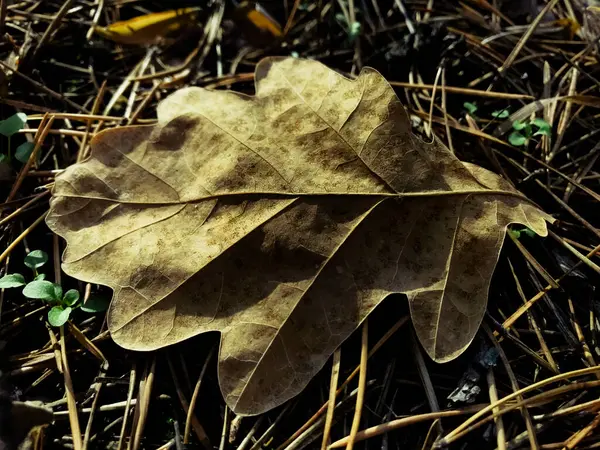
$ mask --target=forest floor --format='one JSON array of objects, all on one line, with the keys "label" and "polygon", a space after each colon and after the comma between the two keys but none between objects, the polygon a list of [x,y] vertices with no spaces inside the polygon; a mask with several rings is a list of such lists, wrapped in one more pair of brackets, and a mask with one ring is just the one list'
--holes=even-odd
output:
[{"label": "forest floor", "polygon": [[[54,422],[31,435],[34,448],[182,449],[193,448],[297,450],[322,447],[332,368],[329,362],[298,397],[271,411],[257,417],[237,417],[226,407],[219,389],[214,349],[218,346],[218,334],[201,335],[157,352],[127,352],[111,340],[102,306],[112,297],[110,289],[80,282],[61,272],[60,261],[65,243],[44,225],[55,176],[87,155],[91,138],[102,130],[127,125],[156,123],[156,104],[178,88],[190,86],[254,93],[253,68],[266,55],[313,58],[351,78],[364,67],[374,67],[390,82],[412,119],[415,131],[427,136],[431,131],[463,161],[473,162],[500,174],[556,219],[545,239],[520,226],[510,229],[492,281],[484,324],[470,348],[451,363],[431,362],[415,340],[403,295],[386,299],[370,317],[369,359],[360,366],[361,342],[360,329],[341,346],[338,402],[326,442],[333,443],[350,434],[356,407],[358,371],[367,371],[359,430],[375,428],[355,438],[355,448],[568,449],[600,448],[600,320],[600,228],[600,139],[600,66],[599,61],[600,9],[583,0],[469,0],[462,2],[423,0],[273,0],[260,3],[132,0],[0,0],[0,189],[5,199],[0,224],[2,274],[21,274],[27,282],[42,273],[65,291],[76,288],[86,303],[93,299],[99,306],[73,310],[65,326],[48,324],[48,303],[23,296],[21,288],[4,288],[0,295],[0,363],[4,389],[11,400],[40,401],[54,412]],[[143,28],[150,15],[167,8],[187,8],[165,23]],[[114,23],[142,18],[119,27]],[[5,439],[13,430],[0,430]]]}]

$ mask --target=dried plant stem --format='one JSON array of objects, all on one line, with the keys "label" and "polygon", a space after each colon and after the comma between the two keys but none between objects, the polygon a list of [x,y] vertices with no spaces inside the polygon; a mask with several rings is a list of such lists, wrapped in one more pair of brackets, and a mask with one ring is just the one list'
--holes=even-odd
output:
[{"label": "dried plant stem", "polygon": [[578,446],[580,442],[594,431],[600,424],[600,413],[597,413],[593,420],[586,426],[582,429],[575,433],[568,439],[565,441],[564,445],[563,450],[569,450],[573,449]]},{"label": "dried plant stem", "polygon": [[73,441],[74,450],[82,450],[83,446],[75,396],[70,373],[67,356],[65,340],[64,326],[60,326],[60,346],[64,380],[65,391],[66,395],[69,414],[69,418]]},{"label": "dried plant stem", "polygon": [[[470,407],[462,409],[441,411],[422,414],[405,417],[389,422],[365,429],[357,433],[355,440],[357,442],[388,433],[391,431],[414,424],[446,417],[454,417],[462,415],[470,414],[474,412],[479,411],[486,407],[485,405],[475,405]],[[346,446],[349,437],[345,437],[333,443],[329,447],[330,449],[339,448]]]},{"label": "dried plant stem", "polygon": [[513,49],[502,65],[498,70],[500,73],[504,72],[510,68],[532,34],[533,34],[537,27],[545,16],[558,2],[558,0],[550,0],[531,23],[527,28],[526,31],[517,44]]},{"label": "dried plant stem", "polygon": [[[549,378],[536,382],[502,398],[495,403],[484,408],[475,414],[456,428],[445,437],[441,442],[445,445],[455,441],[458,435],[466,430],[472,424],[495,408],[526,393],[556,382],[575,377],[578,377],[590,374],[594,374],[600,371],[600,366],[594,366],[594,367],[576,370],[559,374]],[[568,385],[567,388],[568,388],[574,385]]]},{"label": "dried plant stem", "polygon": [[41,122],[39,130],[34,139],[35,145],[28,160],[20,171],[18,176],[12,187],[9,195],[6,201],[8,202],[13,200],[21,185],[24,180],[27,173],[36,160],[38,154],[44,141],[47,136],[54,121],[54,117],[50,117],[42,129],[42,124]]},{"label": "dried plant stem", "polygon": [[203,427],[194,414],[181,388],[178,377],[175,370],[170,357],[167,354],[167,360],[168,364],[178,397],[180,401],[181,405],[187,416],[190,415],[190,422],[199,441],[206,449],[211,450],[212,446]]},{"label": "dried plant stem", "polygon": [[358,390],[355,411],[352,423],[351,430],[346,448],[348,450],[352,450],[355,440],[357,434],[359,429],[362,410],[364,402],[364,397],[366,384],[368,352],[368,319],[366,319],[362,325],[361,346],[360,373],[359,373]]},{"label": "dried plant stem", "polygon": [[133,431],[133,438],[130,442],[133,450],[138,450],[140,447],[143,435],[149,408],[156,368],[156,356],[154,355],[149,369],[145,375],[144,380],[142,380],[138,395],[139,400],[136,405],[136,415],[138,420],[135,424]]},{"label": "dried plant stem", "polygon": [[89,112],[84,108],[60,94],[27,76],[5,63],[0,60],[0,67],[10,71],[14,74],[31,84],[38,89],[53,97],[62,101],[73,108],[86,114]]},{"label": "dried plant stem", "polygon": [[37,195],[31,199],[23,205],[1,220],[0,221],[0,226],[10,221],[21,214],[23,212],[29,207],[50,193],[50,191],[45,191]]},{"label": "dried plant stem", "polygon": [[[497,415],[494,419],[496,427],[497,449],[500,450],[507,450],[506,441],[506,434],[503,419],[501,415]],[[496,403],[498,400],[498,396],[494,374],[492,368],[490,367],[487,372],[486,378],[487,378],[489,398],[490,398],[490,403]],[[496,408],[493,410],[493,414],[498,414],[500,408]]]},{"label": "dried plant stem", "polygon": [[135,399],[133,399],[133,395],[135,387],[136,375],[136,369],[135,365],[131,368],[130,374],[129,385],[127,398],[125,408],[123,415],[123,420],[118,443],[117,450],[121,450],[123,445],[126,430],[129,416],[130,408]]},{"label": "dried plant stem", "polygon": [[42,223],[49,211],[46,211],[39,217],[35,220],[33,224],[23,231],[12,243],[8,245],[4,252],[0,256],[0,262],[2,262],[27,235],[41,223]]},{"label": "dried plant stem", "polygon": [[201,385],[203,379],[208,366],[210,360],[215,351],[215,347],[213,346],[206,357],[199,376],[194,388],[187,414],[185,425],[183,444],[188,444],[192,421],[194,416],[193,412],[195,408]]},{"label": "dried plant stem", "polygon": [[45,31],[34,50],[33,50],[30,62],[33,62],[41,48],[49,42],[53,33],[60,25],[69,8],[73,2],[73,0],[65,0],[65,1]]},{"label": "dried plant stem", "polygon": [[[327,409],[329,402],[325,402],[321,407],[307,422],[282,444],[276,450],[283,450],[292,442],[317,421]],[[369,358],[375,354],[391,336],[409,320],[409,316],[404,316],[395,323],[386,333],[373,347],[370,351],[368,356]],[[341,385],[337,390],[336,395],[339,395],[343,390],[354,378],[360,372],[360,366],[359,364]]]},{"label": "dried plant stem", "polygon": [[333,355],[332,368],[330,383],[329,398],[324,428],[321,450],[326,450],[328,443],[335,409],[335,405],[340,367],[341,355],[341,349],[339,348],[335,350]]},{"label": "dried plant stem", "polygon": [[301,2],[301,0],[295,0],[291,11],[283,31],[283,35],[286,36],[291,28],[292,28],[296,12]]},{"label": "dried plant stem", "polygon": [[[474,89],[464,88],[452,86],[446,86],[445,89],[446,93],[455,94],[460,94],[470,96],[476,96],[486,98],[496,98],[510,100],[534,100],[534,96],[523,94],[518,94],[498,92]],[[405,82],[390,81],[389,84],[393,86],[407,88],[405,89],[428,90],[435,90],[437,85]]]},{"label": "dried plant stem", "polygon": [[[85,134],[82,139],[77,153],[77,157],[76,161],[80,162],[84,159],[87,154],[87,146],[91,127],[93,119],[88,119],[86,122]],[[104,94],[106,86],[106,81],[104,81],[101,86],[97,94],[92,107],[92,112],[91,116],[96,115],[100,107]]]}]

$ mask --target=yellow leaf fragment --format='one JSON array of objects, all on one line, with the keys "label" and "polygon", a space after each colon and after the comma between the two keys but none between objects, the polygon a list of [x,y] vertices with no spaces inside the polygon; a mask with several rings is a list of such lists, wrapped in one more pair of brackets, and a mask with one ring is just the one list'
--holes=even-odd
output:
[{"label": "yellow leaf fragment", "polygon": [[280,25],[265,9],[255,2],[244,1],[233,11],[233,20],[243,33],[247,40],[252,44],[256,46],[265,46],[272,43],[283,35],[282,30]]},{"label": "yellow leaf fragment", "polygon": [[138,45],[150,44],[156,41],[156,39],[178,30],[194,22],[198,18],[199,8],[193,7],[189,7],[144,15],[127,20],[116,22],[105,27],[95,26],[95,32],[105,38],[121,44]]}]

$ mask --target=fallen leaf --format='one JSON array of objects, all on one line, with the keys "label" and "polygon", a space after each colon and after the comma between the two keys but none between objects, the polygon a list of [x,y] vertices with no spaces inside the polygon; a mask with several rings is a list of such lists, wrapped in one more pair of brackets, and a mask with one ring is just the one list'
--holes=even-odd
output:
[{"label": "fallen leaf", "polygon": [[391,87],[379,73],[367,67],[354,82],[312,60],[268,58],[256,66],[256,96],[191,87],[175,92],[158,106],[159,125],[108,130],[93,138],[91,158],[69,168],[56,179],[48,226],[67,240],[62,269],[78,279],[111,287],[115,292],[108,314],[109,331],[117,344],[133,350],[154,350],[208,331],[220,331],[219,380],[226,402],[238,414],[247,415],[265,412],[299,393],[338,347],[382,300],[391,293],[406,293],[417,335],[431,358],[445,362],[458,356],[472,341],[484,314],[489,286],[508,223],[521,223],[545,237],[548,217],[498,176],[482,168],[461,162],[441,143],[427,144],[412,134],[407,115]]},{"label": "fallen leaf", "polygon": [[178,30],[194,21],[198,16],[199,8],[191,7],[148,14],[136,17],[128,20],[115,22],[105,27],[97,26],[94,29],[95,33],[107,39],[121,44],[138,45],[150,44],[155,42],[157,37],[161,37]]}]

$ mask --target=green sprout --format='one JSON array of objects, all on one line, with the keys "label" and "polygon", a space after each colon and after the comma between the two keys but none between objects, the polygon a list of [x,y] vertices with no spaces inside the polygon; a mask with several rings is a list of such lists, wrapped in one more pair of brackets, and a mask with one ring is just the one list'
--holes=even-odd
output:
[{"label": "green sprout", "polygon": [[503,119],[508,118],[510,114],[508,109],[501,109],[503,110],[493,111],[491,114],[491,116],[497,119]]},{"label": "green sprout", "polygon": [[527,146],[532,137],[537,136],[551,136],[551,127],[547,122],[540,118],[536,118],[529,121],[523,121],[517,120],[513,122],[513,132],[509,135],[508,139],[511,145],[516,146]]},{"label": "green sprout", "polygon": [[64,325],[68,320],[72,312],[78,308],[87,313],[94,313],[101,312],[107,309],[108,303],[104,298],[95,296],[90,297],[84,304],[80,299],[80,293],[75,289],[70,289],[63,295],[63,288],[58,284],[45,280],[45,274],[38,272],[38,269],[45,265],[48,260],[48,255],[44,252],[40,250],[34,250],[25,257],[24,264],[32,270],[34,279],[27,283],[25,278],[22,274],[16,273],[6,275],[0,279],[0,289],[15,288],[24,286],[22,293],[25,297],[40,300],[49,304],[51,308],[48,313],[48,322],[53,326],[58,327]]},{"label": "green sprout", "polygon": [[526,236],[530,238],[534,238],[537,234],[532,230],[527,227],[511,227],[508,231],[510,235],[512,235],[514,238],[519,239],[524,236]]},{"label": "green sprout", "polygon": [[[27,115],[23,113],[17,113],[4,120],[0,121],[0,134],[8,138],[8,149],[6,154],[0,152],[0,162],[5,161],[11,162],[11,137],[25,127],[27,120]],[[15,158],[19,161],[23,163],[27,161],[34,147],[33,143],[29,142],[25,142],[17,147],[15,154]]]},{"label": "green sprout", "polygon": [[354,42],[361,32],[362,28],[361,23],[357,21],[350,22],[350,20],[345,14],[339,13],[335,15],[335,17],[339,24],[345,29],[350,43]]},{"label": "green sprout", "polygon": [[473,117],[475,117],[475,113],[477,112],[478,108],[476,105],[476,104],[469,102],[464,102],[463,105],[464,109]]}]

